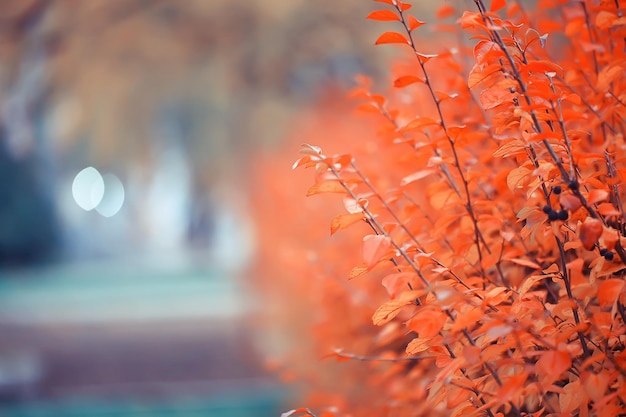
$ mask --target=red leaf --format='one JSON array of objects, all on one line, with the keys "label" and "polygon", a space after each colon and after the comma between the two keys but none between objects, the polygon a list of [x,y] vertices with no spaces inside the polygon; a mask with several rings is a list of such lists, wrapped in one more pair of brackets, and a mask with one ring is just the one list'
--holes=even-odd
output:
[{"label": "red leaf", "polygon": [[409,44],[409,43],[405,36],[397,32],[385,32],[379,37],[375,43],[376,45],[383,44],[392,44],[396,43],[403,44]]},{"label": "red leaf", "polygon": [[407,86],[411,84],[421,82],[419,83],[424,82],[424,80],[416,76],[410,75],[405,75],[407,76],[402,76],[398,78],[394,81],[394,86],[399,88]]},{"label": "red leaf", "polygon": [[367,20],[368,19],[379,21],[400,21],[400,17],[397,14],[390,10],[377,10],[372,12],[367,16]]},{"label": "red leaf", "polygon": [[600,283],[597,296],[598,297],[598,301],[601,307],[612,305],[616,301],[623,289],[626,282],[622,279],[608,279]]},{"label": "red leaf", "polygon": [[603,230],[602,222],[599,219],[587,218],[580,228],[579,236],[584,248],[588,250],[592,249],[602,234]]},{"label": "red leaf", "polygon": [[363,259],[367,266],[370,268],[377,264],[381,259],[388,252],[391,247],[391,241],[389,237],[382,235],[368,235],[363,238],[363,244],[362,251]]},{"label": "red leaf", "polygon": [[306,193],[306,197],[317,194],[324,193],[346,193],[346,189],[344,187],[340,182],[336,181],[326,181],[324,182],[316,183],[309,188]]},{"label": "red leaf", "polygon": [[490,10],[491,12],[495,12],[505,7],[506,5],[506,0],[492,0],[491,3]]},{"label": "red leaf", "polygon": [[407,21],[410,32],[411,31],[421,26],[426,24],[426,22],[421,21],[411,15],[407,15]]},{"label": "red leaf", "polygon": [[332,235],[339,230],[345,229],[351,225],[360,221],[364,219],[363,213],[350,213],[348,214],[344,214],[336,216],[331,222],[330,230],[330,234]]}]

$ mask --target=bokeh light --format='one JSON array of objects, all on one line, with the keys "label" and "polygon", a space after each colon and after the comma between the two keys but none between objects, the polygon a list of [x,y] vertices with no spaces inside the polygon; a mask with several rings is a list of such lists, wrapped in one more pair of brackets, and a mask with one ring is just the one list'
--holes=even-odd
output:
[{"label": "bokeh light", "polygon": [[108,218],[113,216],[119,212],[123,205],[125,197],[125,192],[123,184],[117,176],[111,173],[103,175],[104,187],[105,191],[101,201],[96,207],[96,211],[103,216]]},{"label": "bokeh light", "polygon": [[72,194],[75,201],[80,207],[86,211],[90,211],[97,207],[104,195],[105,185],[103,178],[99,171],[93,167],[87,167],[82,170],[76,175],[72,184]]}]

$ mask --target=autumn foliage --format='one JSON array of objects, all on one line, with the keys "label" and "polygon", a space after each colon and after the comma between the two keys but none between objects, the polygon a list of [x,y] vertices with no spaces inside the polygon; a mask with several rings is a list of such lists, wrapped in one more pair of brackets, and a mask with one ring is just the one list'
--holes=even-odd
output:
[{"label": "autumn foliage", "polygon": [[271,321],[290,349],[282,355],[282,374],[288,381],[303,381],[306,407],[283,414],[330,416],[616,416],[626,414],[626,287],[625,141],[626,91],[626,12],[617,1],[540,0],[532,9],[516,2],[475,0],[475,9],[460,13],[449,6],[440,7],[437,31],[454,34],[441,42],[421,42],[424,23],[411,13],[411,4],[397,0],[377,0],[381,7],[367,18],[388,23],[375,44],[396,44],[408,53],[394,68],[392,86],[381,94],[363,76],[349,96],[355,112],[340,102],[324,102],[318,112],[299,122],[299,141],[307,141],[288,175],[281,155],[259,162],[256,199],[260,240],[257,287],[271,298]]}]

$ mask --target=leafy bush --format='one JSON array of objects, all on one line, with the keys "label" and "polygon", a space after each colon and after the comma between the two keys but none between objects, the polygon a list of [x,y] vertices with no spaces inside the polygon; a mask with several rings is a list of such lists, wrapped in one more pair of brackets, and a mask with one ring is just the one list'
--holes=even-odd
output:
[{"label": "leafy bush", "polygon": [[[311,197],[298,209],[290,192],[303,177],[277,174],[275,160],[260,163],[261,198],[270,196],[279,208],[258,210],[262,250],[258,267],[260,287],[276,296],[274,321],[293,349],[285,357],[285,378],[305,381],[306,408],[291,410],[286,415],[494,416],[621,415],[626,414],[626,314],[625,309],[626,219],[623,207],[625,156],[626,55],[626,18],[618,1],[543,0],[530,10],[515,2],[474,0],[477,9],[458,15],[449,5],[439,8],[438,16],[448,22],[437,30],[454,29],[458,43],[419,41],[422,22],[409,13],[411,4],[397,0],[376,0],[385,5],[368,16],[371,20],[395,22],[396,30],[382,33],[376,44],[399,44],[410,51],[410,59],[394,67],[393,87],[383,95],[374,92],[364,76],[349,96],[358,101],[359,118],[335,102],[300,128],[308,138],[294,167],[314,170],[314,182],[305,193]],[[323,237],[329,219],[331,239]],[[328,147],[341,149],[337,154],[323,151]],[[339,360],[318,362],[323,355]]]}]

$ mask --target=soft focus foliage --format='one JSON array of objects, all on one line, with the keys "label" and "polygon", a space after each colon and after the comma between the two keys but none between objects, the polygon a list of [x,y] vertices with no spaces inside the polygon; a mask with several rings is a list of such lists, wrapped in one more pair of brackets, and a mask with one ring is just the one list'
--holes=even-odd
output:
[{"label": "soft focus foliage", "polygon": [[[261,251],[255,275],[271,309],[264,332],[281,335],[288,350],[281,359],[284,379],[304,381],[307,408],[291,410],[284,415],[414,416],[419,415],[485,416],[618,415],[626,413],[625,291],[626,229],[623,206],[625,155],[624,133],[626,20],[617,2],[544,0],[532,9],[516,2],[475,0],[475,10],[455,11],[444,5],[437,15],[448,20],[439,29],[458,31],[458,42],[442,47],[419,40],[423,22],[411,15],[411,4],[394,0],[377,0],[381,8],[367,17],[396,25],[378,37],[377,44],[399,44],[412,55],[393,69],[392,87],[380,95],[363,76],[349,96],[357,101],[354,114],[341,102],[324,101],[315,112],[296,124],[302,147],[295,174],[287,175],[284,155],[258,161],[256,198]],[[267,349],[279,355],[280,343]],[[301,172],[313,174],[313,186]],[[306,199],[293,195],[297,188]]]}]

